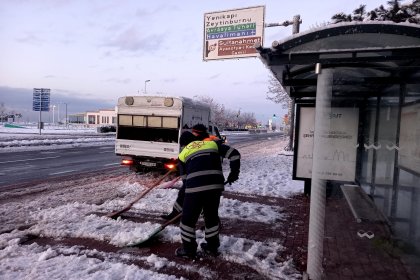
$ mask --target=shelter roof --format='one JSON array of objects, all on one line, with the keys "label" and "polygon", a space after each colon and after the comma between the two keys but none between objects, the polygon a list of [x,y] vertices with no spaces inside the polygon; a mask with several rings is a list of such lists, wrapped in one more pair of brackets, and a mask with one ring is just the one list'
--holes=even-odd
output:
[{"label": "shelter roof", "polygon": [[373,21],[371,22],[353,22],[328,25],[291,36],[281,41],[274,41],[269,49],[261,46],[256,46],[262,60],[284,87],[289,87],[289,92],[292,97],[304,99],[314,97],[316,92],[317,76],[315,72],[315,67],[318,62],[324,68],[334,68],[334,88],[333,93],[337,96],[348,96],[348,95],[364,97],[372,95],[384,94],[390,87],[404,83],[410,87],[409,92],[420,92],[420,25],[404,23],[384,22]]}]

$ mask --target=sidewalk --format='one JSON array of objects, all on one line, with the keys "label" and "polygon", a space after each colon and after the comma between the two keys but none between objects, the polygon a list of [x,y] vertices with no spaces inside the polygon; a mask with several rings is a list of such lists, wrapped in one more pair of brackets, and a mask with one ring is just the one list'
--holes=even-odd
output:
[{"label": "sidewalk", "polygon": [[[387,225],[381,223],[365,222],[357,223],[345,198],[335,194],[335,196],[327,198],[326,208],[323,262],[324,280],[374,280],[417,279],[404,264],[399,250],[391,246],[390,239],[391,234]],[[292,257],[296,268],[303,273],[306,269],[307,263],[307,251],[310,199],[300,195],[284,201],[282,206],[289,217],[286,222],[288,226],[286,231],[283,245],[287,249],[279,255],[278,261],[284,260],[288,257]],[[374,237],[370,239],[366,237],[359,237],[357,233],[360,230],[374,232]]]},{"label": "sidewalk", "polygon": [[[409,268],[405,267],[401,260],[398,250],[391,246],[390,239],[390,233],[387,225],[381,223],[365,222],[357,223],[349,207],[345,198],[333,197],[327,199],[325,220],[324,259],[323,263],[325,279],[338,280],[363,279],[379,279],[383,280],[408,279],[416,279],[414,275],[409,272]],[[359,237],[358,232],[360,230],[374,232],[374,237],[370,239],[366,237]]]}]

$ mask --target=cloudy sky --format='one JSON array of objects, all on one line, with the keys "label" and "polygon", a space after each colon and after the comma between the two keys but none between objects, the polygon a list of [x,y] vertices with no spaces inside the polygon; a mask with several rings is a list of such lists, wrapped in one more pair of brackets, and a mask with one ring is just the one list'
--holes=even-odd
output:
[{"label": "cloudy sky", "polygon": [[[265,99],[270,73],[258,58],[235,59],[203,62],[204,13],[256,6],[265,6],[265,23],[291,21],[294,15],[300,14],[303,21],[300,31],[305,31],[329,21],[332,15],[339,12],[350,13],[361,4],[366,4],[368,12],[382,4],[386,5],[387,0],[365,0],[361,1],[335,0],[316,1],[310,0],[287,1],[275,0],[268,1],[254,0],[171,1],[157,0],[151,1],[129,0],[0,0],[0,102],[11,108],[27,113],[32,110],[32,89],[36,87],[51,88],[51,104],[67,103],[69,113],[73,113],[114,107],[119,96],[144,94],[145,80],[151,80],[147,84],[147,94],[171,95],[192,97],[196,95],[211,96],[218,102],[231,109],[254,113],[259,120],[267,120],[272,114],[281,115],[287,111],[280,106]],[[264,46],[269,47],[274,40],[281,40],[292,34],[290,26],[265,28]]]}]

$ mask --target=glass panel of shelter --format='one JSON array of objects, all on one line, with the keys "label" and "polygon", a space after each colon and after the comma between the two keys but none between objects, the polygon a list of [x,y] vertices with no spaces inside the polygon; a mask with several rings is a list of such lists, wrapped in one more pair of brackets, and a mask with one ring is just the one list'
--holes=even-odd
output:
[{"label": "glass panel of shelter", "polygon": [[[368,193],[377,206],[390,222],[397,238],[405,243],[405,248],[412,248],[411,252],[420,250],[420,202],[420,172],[419,168],[420,164],[420,94],[412,94],[406,103],[399,97],[404,94],[404,88],[399,85],[395,85],[388,88],[386,92],[367,99],[366,106],[362,115],[359,142],[362,147],[358,162],[356,182]],[[411,106],[409,112],[404,114],[406,106]],[[401,127],[407,127],[406,132],[400,131]],[[409,156],[408,160],[400,157]],[[403,140],[408,137],[408,141]]]}]

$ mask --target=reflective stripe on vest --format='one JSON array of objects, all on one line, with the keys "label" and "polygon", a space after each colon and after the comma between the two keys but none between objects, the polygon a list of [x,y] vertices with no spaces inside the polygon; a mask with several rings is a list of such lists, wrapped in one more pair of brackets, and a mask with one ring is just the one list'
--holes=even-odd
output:
[{"label": "reflective stripe on vest", "polygon": [[186,163],[187,160],[191,157],[197,154],[201,153],[218,152],[218,148],[217,144],[213,141],[194,141],[190,143],[180,152],[179,157],[178,157],[181,162]]}]

